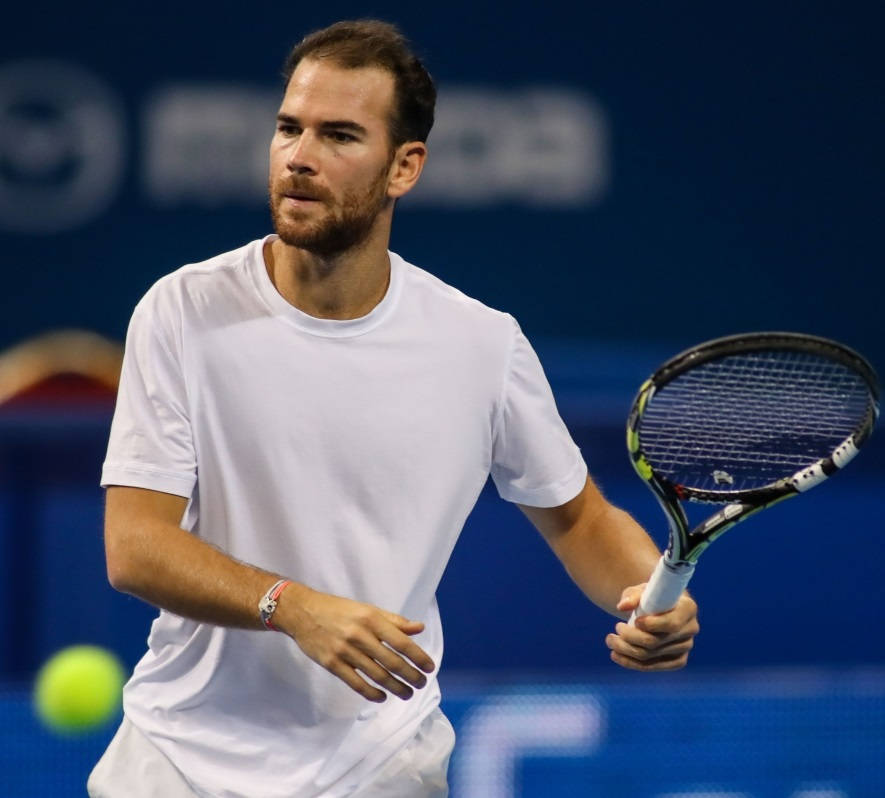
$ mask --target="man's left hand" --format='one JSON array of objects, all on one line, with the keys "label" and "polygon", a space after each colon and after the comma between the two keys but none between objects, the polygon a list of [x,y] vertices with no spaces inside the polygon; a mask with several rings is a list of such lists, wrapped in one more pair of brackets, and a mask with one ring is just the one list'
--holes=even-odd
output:
[{"label": "man's left hand", "polygon": [[[615,632],[606,636],[606,644],[611,651],[611,658],[616,664],[629,669],[644,671],[657,671],[678,670],[685,666],[699,628],[697,617],[697,604],[687,593],[683,593],[675,607],[667,612],[637,618],[635,627],[621,621],[616,625]],[[645,584],[626,587],[616,608],[622,612],[631,612],[637,607]]]}]

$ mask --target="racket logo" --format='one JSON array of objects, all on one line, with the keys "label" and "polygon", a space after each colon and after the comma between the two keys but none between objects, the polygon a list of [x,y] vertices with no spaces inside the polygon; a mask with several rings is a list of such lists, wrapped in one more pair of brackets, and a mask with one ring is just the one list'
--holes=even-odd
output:
[{"label": "racket logo", "polygon": [[717,469],[712,472],[712,474],[714,481],[717,485],[734,485],[734,478],[727,472],[723,470]]}]

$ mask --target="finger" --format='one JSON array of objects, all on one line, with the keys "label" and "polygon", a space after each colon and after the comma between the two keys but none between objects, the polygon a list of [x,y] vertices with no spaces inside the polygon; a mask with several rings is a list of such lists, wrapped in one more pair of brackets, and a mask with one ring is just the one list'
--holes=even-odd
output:
[{"label": "finger", "polygon": [[697,632],[696,624],[681,628],[670,634],[649,632],[637,626],[630,626],[626,623],[620,622],[615,625],[615,635],[630,644],[649,650],[664,645],[685,640],[696,636]]},{"label": "finger", "polygon": [[613,636],[623,639],[628,643],[634,646],[648,649],[660,644],[661,638],[637,626],[631,626],[624,622],[618,622],[615,626],[615,630]]},{"label": "finger", "polygon": [[435,669],[434,661],[405,633],[386,618],[394,614],[383,611],[373,611],[357,622],[349,624],[343,631],[345,641],[375,660],[387,663],[392,671],[418,687],[423,687],[426,682],[423,676],[399,655],[405,656],[423,670],[429,673]]},{"label": "finger", "polygon": [[616,635],[611,634],[606,637],[606,645],[613,651],[626,657],[644,662],[650,662],[662,659],[673,659],[689,653],[694,646],[693,638],[689,637],[680,639],[665,643],[659,643],[652,647],[636,646]]},{"label": "finger", "polygon": [[645,672],[678,670],[684,668],[688,660],[688,652],[672,659],[666,658],[660,658],[652,660],[641,661],[623,655],[613,650],[610,655],[612,661],[624,668]]},{"label": "finger", "polygon": [[424,630],[425,626],[422,622],[408,619],[403,616],[382,609],[381,613],[384,617],[387,620],[406,634],[412,635],[417,634]]},{"label": "finger", "polygon": [[402,700],[407,700],[413,696],[413,689],[396,678],[378,662],[358,651],[354,650],[348,653],[345,658],[347,662],[367,676],[378,685]]},{"label": "finger", "polygon": [[407,638],[404,641],[384,640],[391,648],[405,656],[419,668],[426,673],[432,673],[435,669],[435,664],[432,658],[421,648],[416,644]]},{"label": "finger", "polygon": [[325,668],[356,692],[370,701],[377,703],[381,703],[385,701],[387,696],[383,691],[372,686],[359,676],[355,670],[339,659],[335,659],[324,664],[322,663]]},{"label": "finger", "polygon": [[684,633],[697,634],[700,629],[697,619],[690,614],[686,617],[681,613],[672,610],[667,613],[643,616],[635,620],[635,628],[649,633],[659,637]]},{"label": "finger", "polygon": [[617,609],[622,612],[631,612],[638,608],[643,591],[645,587],[645,583],[625,588],[617,605]]},{"label": "finger", "polygon": [[[422,667],[429,664],[431,671],[433,667],[433,660],[403,632],[386,617],[393,614],[373,608],[369,608],[354,620],[340,628],[345,642],[356,647],[374,659],[385,657],[390,649],[404,654],[414,661],[413,656],[417,658],[416,664]],[[383,643],[391,647],[385,650]]]},{"label": "finger", "polygon": [[375,641],[356,644],[358,648],[369,657],[378,663],[389,672],[399,677],[416,688],[423,688],[427,682],[426,676],[393,650],[386,643]]},{"label": "finger", "polygon": [[391,649],[407,658],[425,673],[432,673],[436,666],[432,658],[405,633],[398,628],[380,624],[373,629],[377,637]]},{"label": "finger", "polygon": [[[376,638],[369,632],[349,638],[351,645],[360,652],[378,663],[389,672],[401,678],[415,687],[420,688],[426,685],[426,676],[414,667],[382,639]],[[406,645],[417,647],[412,644],[408,637],[401,635],[401,642],[405,641]]]},{"label": "finger", "polygon": [[693,598],[685,591],[680,597],[676,605],[668,611],[644,616],[647,624],[651,624],[651,629],[656,631],[657,625],[664,624],[684,625],[697,618],[697,605]]}]

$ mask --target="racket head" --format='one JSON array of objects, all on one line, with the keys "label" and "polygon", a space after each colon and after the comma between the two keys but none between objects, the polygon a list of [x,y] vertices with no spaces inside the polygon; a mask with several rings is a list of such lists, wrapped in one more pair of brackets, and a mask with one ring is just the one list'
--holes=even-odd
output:
[{"label": "racket head", "polygon": [[[757,332],[714,339],[680,353],[659,367],[639,390],[628,417],[627,442],[633,466],[657,496],[671,521],[671,553],[677,557],[713,538],[751,512],[818,484],[849,461],[869,437],[878,414],[879,387],[875,371],[860,354],[838,342],[807,334],[784,332]],[[681,502],[685,500],[729,505],[691,534]]]}]

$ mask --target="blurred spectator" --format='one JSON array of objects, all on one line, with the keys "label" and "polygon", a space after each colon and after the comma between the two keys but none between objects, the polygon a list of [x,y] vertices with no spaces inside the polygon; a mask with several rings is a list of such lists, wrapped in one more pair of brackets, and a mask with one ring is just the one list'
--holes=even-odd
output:
[{"label": "blurred spectator", "polygon": [[26,340],[0,353],[0,403],[60,403],[102,401],[116,396],[124,349],[120,343],[89,331],[69,329],[51,331]]}]

